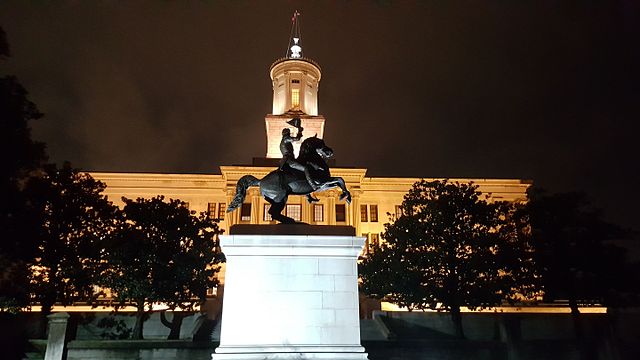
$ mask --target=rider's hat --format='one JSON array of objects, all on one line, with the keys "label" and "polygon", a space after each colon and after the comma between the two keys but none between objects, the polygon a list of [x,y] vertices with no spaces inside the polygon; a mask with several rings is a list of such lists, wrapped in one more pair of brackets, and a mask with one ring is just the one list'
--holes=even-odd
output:
[{"label": "rider's hat", "polygon": [[298,117],[296,117],[286,122],[288,123],[288,124],[296,128],[300,128],[301,126],[301,119]]}]

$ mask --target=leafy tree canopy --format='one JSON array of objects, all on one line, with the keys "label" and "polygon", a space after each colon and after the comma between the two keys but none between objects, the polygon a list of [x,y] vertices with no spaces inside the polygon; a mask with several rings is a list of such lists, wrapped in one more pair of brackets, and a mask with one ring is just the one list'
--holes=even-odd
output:
[{"label": "leafy tree canopy", "polygon": [[[14,76],[1,76],[0,81],[0,142],[1,146],[0,159],[3,165],[0,170],[0,309],[16,311],[29,303],[27,288],[29,271],[27,262],[34,257],[37,245],[31,232],[36,228],[29,213],[28,202],[23,191],[25,180],[46,161],[46,157],[43,144],[32,140],[29,122],[43,116],[29,99],[26,91]],[[0,27],[0,61],[9,57],[9,47],[4,30]]]},{"label": "leafy tree canopy", "polygon": [[382,298],[410,309],[427,309],[450,310],[458,336],[464,337],[459,308],[465,306],[472,309],[490,307],[509,301],[532,297],[536,290],[536,275],[533,271],[532,253],[529,242],[526,216],[521,213],[514,204],[503,202],[490,202],[490,196],[484,196],[478,189],[478,185],[444,181],[427,181],[423,180],[414,184],[402,203],[403,215],[391,223],[385,224],[384,242],[363,261],[360,268],[363,290],[374,297]]},{"label": "leafy tree canopy", "polygon": [[625,271],[624,250],[610,241],[628,236],[628,232],[603,220],[601,211],[593,207],[584,193],[575,192],[550,194],[541,189],[533,188],[528,192],[527,210],[530,216],[537,263],[541,269],[546,301],[568,300],[573,312],[578,312],[578,303],[586,304],[603,303],[614,306],[619,300],[618,294],[625,286]]},{"label": "leafy tree canopy", "polygon": [[97,283],[97,277],[102,266],[102,243],[111,235],[116,223],[118,210],[102,193],[105,188],[105,184],[92,178],[89,174],[80,172],[66,162],[61,168],[51,165],[45,166],[42,176],[32,178],[27,185],[33,215],[37,217],[38,229],[38,247],[37,254],[32,263],[36,270],[33,274],[32,284],[36,299],[43,307],[43,312],[47,313],[54,303],[60,303],[64,305],[72,304],[77,301],[90,301],[96,296],[93,285]]},{"label": "leafy tree canopy", "polygon": [[[0,181],[2,181],[2,191],[13,190],[16,181],[18,181],[31,171],[38,168],[46,159],[44,144],[32,140],[29,122],[42,117],[35,104],[28,99],[28,93],[17,80],[14,76],[1,76],[0,81],[0,140],[3,148],[0,157],[2,163]],[[4,30],[0,27],[0,61],[9,55],[9,48]],[[12,187],[7,188],[8,184]]]},{"label": "leafy tree canopy", "polygon": [[123,219],[115,236],[111,238],[106,251],[106,261],[109,265],[105,272],[103,286],[112,290],[117,307],[133,304],[137,309],[137,320],[131,337],[141,339],[145,314],[151,311],[153,303],[164,303],[173,309],[177,307],[190,310],[206,298],[206,289],[217,285],[216,273],[220,268],[216,265],[224,259],[218,249],[217,235],[221,232],[216,223],[204,214],[198,216],[192,215],[184,203],[178,200],[165,201],[163,195],[148,199],[139,198],[135,200],[124,198]]}]

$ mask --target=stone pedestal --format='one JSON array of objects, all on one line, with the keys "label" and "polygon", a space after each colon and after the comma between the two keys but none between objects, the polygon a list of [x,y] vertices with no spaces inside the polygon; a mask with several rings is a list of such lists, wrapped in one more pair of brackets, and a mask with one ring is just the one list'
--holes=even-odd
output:
[{"label": "stone pedestal", "polygon": [[[221,330],[220,345],[212,356],[212,360],[241,359],[329,359],[335,360],[368,359],[360,342],[357,278],[357,257],[364,245],[364,238],[353,236],[353,228],[344,227],[343,235],[336,235],[340,228],[302,225],[245,226],[231,231],[231,235],[221,236],[221,247],[227,259]],[[299,235],[304,232],[309,235]]]},{"label": "stone pedestal", "polygon": [[64,312],[62,313],[54,313],[47,316],[49,329],[48,330],[48,334],[47,345],[44,360],[60,360],[63,358],[65,343],[65,337],[68,320],[70,315]]}]

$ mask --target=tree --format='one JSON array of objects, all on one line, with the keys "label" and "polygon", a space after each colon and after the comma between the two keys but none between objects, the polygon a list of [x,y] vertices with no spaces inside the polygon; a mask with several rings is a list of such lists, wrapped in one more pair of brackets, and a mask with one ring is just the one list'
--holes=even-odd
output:
[{"label": "tree", "polygon": [[[42,116],[33,102],[29,101],[27,93],[14,76],[2,76],[0,80],[0,143],[2,147],[0,159],[3,165],[0,169],[0,229],[0,311],[5,310],[15,311],[29,304],[28,284],[29,267],[28,263],[35,255],[37,245],[33,231],[36,227],[33,222],[33,217],[29,214],[28,203],[24,193],[24,183],[46,160],[44,144],[33,141],[31,137],[30,122]],[[0,61],[10,56],[9,47],[4,30],[0,27]]]},{"label": "tree", "polygon": [[624,237],[626,232],[617,226],[603,220],[601,211],[593,208],[584,193],[575,192],[552,194],[537,188],[533,188],[528,191],[528,200],[527,209],[531,222],[536,261],[540,268],[546,301],[561,299],[568,300],[572,314],[579,314],[579,303],[587,304],[601,304],[614,301],[612,297],[620,285],[620,275],[624,261],[624,251],[608,241]]},{"label": "tree", "polygon": [[217,236],[220,232],[216,222],[209,219],[204,213],[197,216],[192,215],[184,203],[178,200],[164,201],[163,195],[148,199],[139,198],[134,200],[124,198],[123,219],[116,234],[107,245],[105,261],[110,264],[103,275],[104,281],[102,285],[112,290],[116,309],[131,304],[136,307],[136,322],[131,337],[135,339],[143,339],[143,321],[153,309],[153,304],[164,303],[171,309],[191,310],[206,299],[206,289],[217,285],[216,272],[220,269],[217,265],[223,258],[218,250]]},{"label": "tree", "polygon": [[592,207],[584,193],[574,192],[550,194],[541,189],[531,188],[528,193],[527,211],[531,220],[535,258],[541,274],[545,301],[567,300],[571,311],[576,339],[578,340],[582,359],[592,359],[595,355],[591,344],[585,338],[579,309],[580,305],[603,304],[611,307],[610,311],[625,302],[624,298],[633,292],[633,274],[627,273],[632,268],[625,263],[625,251],[609,241],[626,237],[629,232],[603,220],[601,211]]},{"label": "tree", "polygon": [[483,196],[476,185],[444,181],[423,181],[416,182],[405,196],[402,205],[403,214],[393,222],[385,224],[384,242],[362,261],[360,271],[364,292],[375,297],[384,298],[412,310],[419,309],[449,310],[458,337],[465,338],[459,309],[463,306],[473,309],[499,305],[504,301],[514,301],[532,297],[536,289],[536,275],[533,271],[532,255],[527,234],[527,219],[515,205],[505,202],[490,202],[490,196]]},{"label": "tree", "polygon": [[35,298],[42,306],[42,312],[47,315],[55,303],[69,305],[79,301],[90,302],[98,296],[94,286],[104,264],[102,260],[101,245],[113,231],[117,220],[117,208],[102,193],[105,188],[105,184],[92,178],[89,174],[79,172],[66,162],[61,168],[51,165],[45,166],[41,176],[30,179],[27,188],[33,212],[38,224],[38,251],[33,261],[32,290]]}]

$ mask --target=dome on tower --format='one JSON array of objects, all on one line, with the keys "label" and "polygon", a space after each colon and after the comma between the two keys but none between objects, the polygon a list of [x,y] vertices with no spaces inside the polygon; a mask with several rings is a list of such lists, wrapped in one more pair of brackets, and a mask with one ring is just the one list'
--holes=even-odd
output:
[{"label": "dome on tower", "polygon": [[[272,81],[273,97],[272,112],[265,117],[267,136],[267,158],[281,158],[279,145],[283,128],[291,127],[292,131],[298,131],[286,122],[294,118],[299,118],[304,129],[303,140],[307,137],[316,135],[322,139],[324,131],[324,117],[318,114],[318,90],[321,77],[321,68],[315,61],[304,56],[299,21],[300,13],[296,11],[293,15],[291,33],[284,57],[277,60],[270,66],[270,77]],[[297,154],[299,143],[294,144],[294,150]]]},{"label": "dome on tower", "polygon": [[318,86],[321,76],[321,70],[319,65],[313,60],[303,56],[302,41],[300,29],[300,13],[296,10],[292,17],[292,27],[287,50],[284,57],[274,62],[270,68],[270,76],[273,83],[273,89],[274,93],[272,114],[279,115],[287,113],[296,113],[310,115],[314,116],[318,114],[318,105],[317,96]]}]

